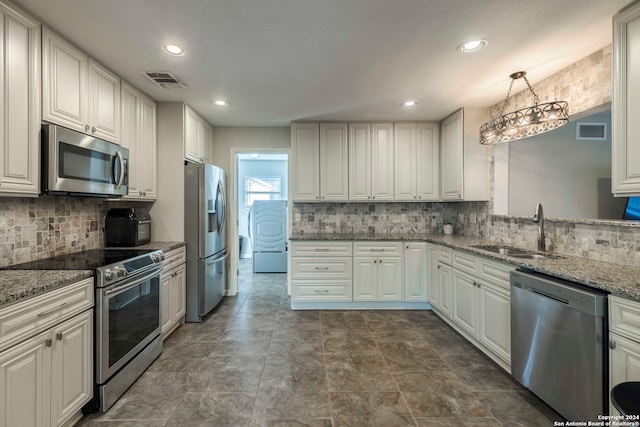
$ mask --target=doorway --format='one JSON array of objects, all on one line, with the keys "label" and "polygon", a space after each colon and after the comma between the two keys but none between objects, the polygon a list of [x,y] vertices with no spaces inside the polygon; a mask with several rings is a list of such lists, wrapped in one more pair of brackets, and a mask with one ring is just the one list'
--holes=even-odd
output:
[{"label": "doorway", "polygon": [[[230,264],[231,270],[236,272],[229,282],[229,295],[235,295],[239,291],[247,290],[241,283],[251,283],[256,274],[271,274],[269,273],[254,273],[254,250],[250,228],[250,220],[249,216],[254,203],[263,204],[267,201],[287,201],[289,197],[288,175],[289,167],[289,152],[285,149],[261,149],[236,149],[232,151],[232,174],[234,183],[232,193],[234,199],[230,204],[232,219],[229,236],[237,243],[237,251],[233,252]],[[287,238],[290,231],[290,225],[286,219],[289,215],[291,207],[287,205],[284,228]],[[286,261],[286,252],[284,256]]]}]

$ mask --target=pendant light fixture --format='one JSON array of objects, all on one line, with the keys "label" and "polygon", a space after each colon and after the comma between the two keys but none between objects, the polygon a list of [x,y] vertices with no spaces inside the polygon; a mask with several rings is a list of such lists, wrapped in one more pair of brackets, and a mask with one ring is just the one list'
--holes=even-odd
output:
[{"label": "pendant light fixture", "polygon": [[[519,71],[510,75],[511,81],[507,94],[498,117],[482,125],[480,129],[480,143],[486,145],[508,142],[530,137],[561,127],[568,122],[568,103],[564,101],[556,101],[540,104],[540,100],[527,79],[525,71]],[[534,105],[512,112],[504,114],[514,82],[523,78],[534,98]]]}]

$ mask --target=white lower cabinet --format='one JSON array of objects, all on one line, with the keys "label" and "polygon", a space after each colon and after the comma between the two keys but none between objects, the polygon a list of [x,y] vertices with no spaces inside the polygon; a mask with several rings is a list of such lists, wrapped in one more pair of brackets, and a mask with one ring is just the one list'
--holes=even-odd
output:
[{"label": "white lower cabinet", "polygon": [[[56,426],[76,422],[81,416],[80,408],[93,397],[93,278],[83,281],[0,310],[0,320],[5,328],[0,328],[0,427]],[[26,329],[32,332],[22,334],[17,344],[13,331]],[[31,320],[30,328],[21,319],[34,319],[42,320]],[[46,329],[41,328],[43,323],[48,325]],[[60,305],[61,300],[68,301]]]},{"label": "white lower cabinet", "polygon": [[428,254],[430,283],[429,300],[435,312],[472,343],[505,369],[510,372],[511,337],[510,332],[510,291],[509,274],[514,267],[501,263],[429,243],[427,250]]},{"label": "white lower cabinet", "polygon": [[[610,378],[609,389],[620,383],[630,381],[640,381],[640,302],[630,300],[610,295],[608,299],[609,309],[609,380]],[[610,403],[610,414],[618,414],[617,410]]]},{"label": "white lower cabinet", "polygon": [[354,301],[404,301],[403,260],[403,244],[399,242],[355,242],[353,263],[354,267],[354,292],[353,297]]},{"label": "white lower cabinet", "polygon": [[404,259],[404,291],[405,301],[413,301],[426,302],[428,298],[428,291],[427,248],[427,244],[423,242],[411,242],[405,244]]},{"label": "white lower cabinet", "polygon": [[162,272],[161,287],[161,330],[164,340],[181,324],[184,323],[184,317],[186,313],[186,265],[185,248],[183,247],[166,253]]}]

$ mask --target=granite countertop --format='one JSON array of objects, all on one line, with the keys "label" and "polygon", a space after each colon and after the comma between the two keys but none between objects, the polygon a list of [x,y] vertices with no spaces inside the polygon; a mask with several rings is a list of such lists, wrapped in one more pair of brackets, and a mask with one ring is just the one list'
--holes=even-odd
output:
[{"label": "granite countertop", "polygon": [[[95,272],[92,270],[0,270],[0,309],[23,300],[75,283],[83,279],[94,276]],[[184,246],[186,242],[151,242],[151,243],[135,247],[135,249],[161,250],[165,252]],[[122,249],[124,248],[106,248],[109,249]],[[124,249],[134,249],[130,247]]]},{"label": "granite countertop", "polygon": [[337,240],[366,241],[376,240],[385,241],[393,240],[398,241],[423,241],[438,244],[511,264],[516,266],[606,291],[619,296],[640,301],[640,266],[619,264],[560,254],[554,254],[562,257],[532,260],[516,258],[491,252],[474,247],[478,245],[494,244],[498,245],[502,243],[458,235],[449,235],[422,233],[416,234],[374,234],[344,233],[328,234],[319,233],[317,234],[294,234],[289,239],[293,241],[316,240],[333,241]]}]

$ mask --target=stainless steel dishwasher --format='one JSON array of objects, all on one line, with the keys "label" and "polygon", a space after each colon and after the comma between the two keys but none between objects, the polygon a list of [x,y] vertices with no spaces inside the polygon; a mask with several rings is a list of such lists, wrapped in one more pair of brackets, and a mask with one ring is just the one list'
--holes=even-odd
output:
[{"label": "stainless steel dishwasher", "polygon": [[606,293],[581,287],[562,280],[521,270],[511,272],[511,367],[513,377],[544,401],[567,420],[596,420],[597,416],[608,413],[608,371]]}]

